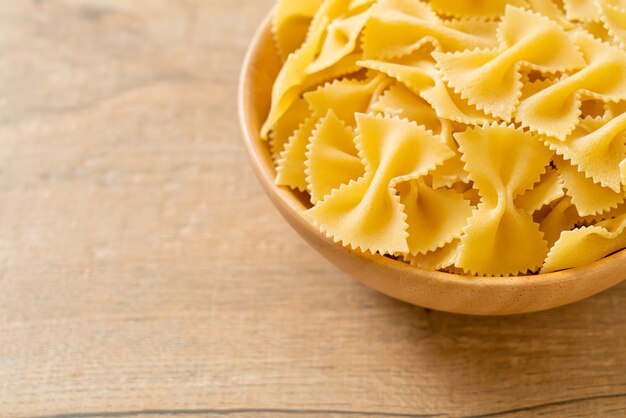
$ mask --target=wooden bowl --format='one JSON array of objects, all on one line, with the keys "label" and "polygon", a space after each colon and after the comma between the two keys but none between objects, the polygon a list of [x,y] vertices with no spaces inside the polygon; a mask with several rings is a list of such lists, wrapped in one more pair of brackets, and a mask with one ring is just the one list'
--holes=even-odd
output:
[{"label": "wooden bowl", "polygon": [[305,208],[305,197],[274,184],[275,172],[267,144],[259,138],[259,130],[269,110],[272,84],[281,65],[274,46],[270,26],[270,19],[266,18],[256,34],[249,48],[243,65],[239,87],[239,113],[245,147],[255,171],[263,187],[282,215],[306,241],[326,258],[346,272],[369,287],[392,297],[420,306],[448,312],[482,315],[500,315],[526,313],[548,309],[578,301],[616,285],[626,278],[626,251],[622,251],[597,262],[579,268],[547,274],[501,278],[481,278],[425,270],[379,255],[366,254],[340,246],[324,236],[303,214]]}]

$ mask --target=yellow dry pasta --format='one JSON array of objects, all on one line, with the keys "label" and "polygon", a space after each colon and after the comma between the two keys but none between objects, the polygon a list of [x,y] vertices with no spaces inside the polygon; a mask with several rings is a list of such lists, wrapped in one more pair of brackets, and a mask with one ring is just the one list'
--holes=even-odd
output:
[{"label": "yellow dry pasta", "polygon": [[377,101],[371,105],[370,110],[376,112],[383,113],[390,116],[395,116],[413,121],[436,134],[448,135],[451,129],[449,121],[438,117],[435,111],[430,104],[402,84],[396,84],[389,87],[385,93],[379,97]]},{"label": "yellow dry pasta", "polygon": [[467,32],[468,24],[464,25],[457,23],[449,24],[438,17],[428,4],[413,0],[380,0],[373,10],[371,18],[365,28],[363,45],[364,55],[369,58],[397,57],[406,55],[418,49],[426,44],[430,44],[443,51],[454,51],[480,47],[484,48],[495,46],[495,25],[487,22],[479,26],[480,30],[473,33]]},{"label": "yellow dry pasta", "polygon": [[596,0],[563,0],[563,5],[568,19],[574,21],[581,21],[586,22],[599,20],[600,16],[596,4]]},{"label": "yellow dry pasta", "polygon": [[311,202],[315,204],[322,200],[334,190],[345,184],[362,176],[364,172],[364,168],[355,145],[354,139],[355,135],[353,129],[338,117],[329,109],[327,115],[322,118],[313,132],[306,153],[305,171],[307,187],[311,197]]},{"label": "yellow dry pasta", "polygon": [[492,124],[484,127],[470,129],[462,133],[455,134],[471,179],[482,198],[482,202],[472,216],[461,240],[462,245],[456,266],[474,274],[497,276],[522,273],[535,270],[540,267],[548,251],[547,243],[543,239],[539,227],[528,212],[515,206],[515,198],[532,188],[540,179],[551,159],[552,153],[532,135],[507,125]]},{"label": "yellow dry pasta", "polygon": [[[461,236],[463,229],[472,213],[470,202],[465,200],[462,195],[446,188],[435,189],[427,184],[423,179],[409,181],[405,184],[398,185],[400,201],[407,216],[406,221],[408,225],[408,243],[409,249],[408,253],[412,255],[423,254],[434,251],[438,248],[442,247]],[[420,233],[428,229],[428,234]]]},{"label": "yellow dry pasta", "polygon": [[[305,39],[300,48],[288,56],[275,81],[272,91],[272,99],[269,114],[261,129],[261,138],[267,139],[270,131],[298,97],[309,86],[314,85],[333,75],[339,76],[352,70],[355,57],[349,51],[356,46],[356,40],[348,39],[343,47],[336,49],[337,45],[333,43],[328,43],[327,33],[330,25],[352,12],[351,7],[351,2],[344,0],[325,0],[314,16]],[[325,57],[325,61],[321,62],[320,57]],[[319,71],[313,71],[313,69],[318,67]]]},{"label": "yellow dry pasta", "polygon": [[488,17],[497,17],[503,14],[507,5],[512,5],[520,7],[526,7],[530,4],[525,0],[431,0],[430,3],[433,9],[442,14],[459,17],[471,16]]},{"label": "yellow dry pasta", "polygon": [[[407,119],[423,126],[438,136],[455,151],[457,147],[452,137],[452,121],[438,117],[434,109],[426,102],[402,84],[392,85],[370,108],[372,111]],[[449,159],[431,173],[433,188],[449,187],[458,182],[468,182],[468,176],[463,167],[464,165],[458,154],[454,157]]]},{"label": "yellow dry pasta", "polygon": [[270,151],[275,162],[278,159],[280,154],[284,149],[290,138],[298,128],[302,122],[310,116],[311,112],[308,103],[302,98],[300,98],[295,101],[280,119],[276,123],[269,135]]},{"label": "yellow dry pasta", "polygon": [[582,172],[578,171],[578,167],[574,166],[560,158],[555,158],[554,162],[557,168],[567,195],[571,197],[573,203],[581,216],[597,215],[615,208],[620,204],[624,202],[624,194],[621,192],[616,192],[609,188],[603,187],[599,184],[595,183]]},{"label": "yellow dry pasta", "polygon": [[576,208],[572,203],[570,197],[566,197],[559,200],[540,223],[540,230],[544,233],[543,238],[551,248],[558,239],[563,231],[570,230],[578,224],[583,222],[583,218],[578,213]]},{"label": "yellow dry pasta", "polygon": [[458,253],[460,245],[460,239],[456,239],[448,244],[431,252],[416,255],[406,254],[402,255],[402,258],[413,266],[427,270],[440,270],[445,269],[454,265],[458,256]]},{"label": "yellow dry pasta", "polygon": [[357,114],[358,132],[356,141],[359,154],[365,166],[365,175],[359,179],[341,187],[305,213],[317,224],[328,237],[357,249],[384,254],[408,253],[409,249],[406,216],[395,186],[404,181],[420,178],[455,154],[445,144],[424,128],[406,120],[362,114]]},{"label": "yellow dry pasta", "polygon": [[284,59],[291,53],[298,49],[306,37],[312,19],[322,3],[322,0],[293,1],[294,0],[278,0],[273,16],[272,24],[274,37],[278,51]]},{"label": "yellow dry pasta", "polygon": [[370,8],[355,15],[343,17],[332,21],[326,30],[326,35],[320,51],[316,58],[306,69],[306,74],[314,74],[330,67],[338,62],[343,58],[353,52],[356,47],[358,38],[370,15]]},{"label": "yellow dry pasta", "polygon": [[579,121],[581,101],[581,95],[608,102],[616,102],[626,100],[626,52],[606,44],[587,34],[577,32],[574,36],[577,45],[581,50],[588,65],[572,75],[563,75],[561,80],[522,101],[519,105],[516,118],[522,125],[540,133],[555,137],[564,140],[575,128]]},{"label": "yellow dry pasta", "polygon": [[355,126],[355,112],[365,112],[369,107],[374,93],[385,80],[379,76],[375,76],[370,79],[362,81],[348,79],[338,80],[324,85],[313,91],[303,94],[304,100],[307,104],[308,116],[288,140],[276,162],[277,166],[277,173],[276,184],[280,186],[287,186],[302,191],[307,190],[305,169],[306,151],[315,127],[319,119],[327,114],[329,110],[333,110],[334,114],[351,126]]},{"label": "yellow dry pasta", "polygon": [[277,167],[276,185],[281,186],[285,186],[302,191],[307,191],[307,186],[305,170],[306,156],[306,150],[318,120],[315,116],[309,116],[298,128],[289,139],[284,150],[280,154],[276,163]]},{"label": "yellow dry pasta", "polygon": [[516,198],[514,202],[516,207],[524,210],[532,215],[534,212],[564,196],[563,185],[556,169],[548,168],[546,172],[538,183],[530,190]]},{"label": "yellow dry pasta", "polygon": [[563,10],[557,2],[561,2],[558,0],[527,0],[531,10],[542,15],[547,17],[555,21],[567,29],[575,28],[575,24],[568,20],[567,19]]},{"label": "yellow dry pasta", "polygon": [[604,27],[613,39],[622,49],[626,49],[626,1],[622,0],[597,0],[597,6],[599,11],[600,19]]},{"label": "yellow dry pasta", "polygon": [[323,18],[318,21],[313,22],[307,38],[300,48],[289,56],[286,61],[276,79],[272,90],[271,105],[268,116],[261,129],[261,138],[266,139],[270,131],[275,125],[284,115],[302,93],[302,87],[306,81],[307,76],[305,73],[306,68],[312,63],[318,51],[327,22],[327,18]]},{"label": "yellow dry pasta", "polygon": [[622,182],[620,164],[626,157],[626,114],[622,114],[607,122],[601,118],[596,119],[590,118],[581,121],[573,134],[568,137],[564,142],[554,138],[546,137],[546,144],[558,154],[562,156],[594,182],[609,188],[619,194],[622,189]]},{"label": "yellow dry pasta", "polygon": [[552,248],[541,271],[550,272],[574,267],[596,261],[626,246],[626,215],[622,215],[616,218],[600,222],[596,225],[583,227],[574,230],[562,232],[559,239]]},{"label": "yellow dry pasta", "polygon": [[484,113],[470,105],[446,86],[430,54],[420,50],[400,59],[380,60],[365,60],[357,62],[362,67],[381,72],[399,81],[428,102],[440,118],[468,124],[479,124],[488,122],[489,118]]},{"label": "yellow dry pasta", "polygon": [[[582,55],[571,41],[566,31],[559,25],[546,17],[507,5],[506,12],[498,29],[499,47],[494,49],[465,51],[454,53],[432,53],[444,78],[463,98],[492,115],[504,120],[510,120],[519,101],[522,87],[520,70],[525,67],[544,73],[564,72],[581,68],[586,64]],[[551,44],[551,49],[537,48],[541,44]]]},{"label": "yellow dry pasta", "polygon": [[337,116],[349,125],[354,127],[356,123],[355,114],[366,112],[370,106],[374,95],[381,83],[385,82],[385,78],[379,75],[376,75],[371,78],[364,81],[349,79],[336,80],[331,83],[328,83],[315,90],[304,94],[304,98],[312,111],[320,117],[325,115],[331,108]]},{"label": "yellow dry pasta", "polygon": [[305,214],[328,238],[340,245],[390,258],[417,268],[476,276],[501,276],[544,273],[581,266],[626,248],[626,0],[314,0],[310,1],[278,0],[272,21],[273,38],[283,65],[274,82],[269,112],[260,132],[276,165],[276,184],[305,194],[311,199]]}]

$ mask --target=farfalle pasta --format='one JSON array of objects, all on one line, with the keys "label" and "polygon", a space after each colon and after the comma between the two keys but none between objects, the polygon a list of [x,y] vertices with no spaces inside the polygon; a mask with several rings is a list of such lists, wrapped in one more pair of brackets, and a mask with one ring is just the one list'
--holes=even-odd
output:
[{"label": "farfalle pasta", "polygon": [[445,21],[438,16],[428,4],[417,1],[409,0],[379,0],[364,31],[363,40],[363,47],[364,55],[369,58],[389,57],[406,55],[429,43],[441,50],[448,51],[456,51],[470,48],[494,46],[495,41],[495,25],[484,22],[474,22],[469,31],[471,22],[455,21]]},{"label": "farfalle pasta", "polygon": [[623,48],[626,46],[626,1],[622,0],[597,0],[597,6],[600,18],[604,28],[616,43]]},{"label": "farfalle pasta", "polygon": [[[557,23],[545,17],[523,9],[508,7],[498,27],[497,37],[499,41],[498,47],[493,49],[465,51],[445,54],[437,52],[433,55],[444,78],[465,100],[497,118],[509,121],[517,106],[523,85],[521,81],[523,68],[527,68],[542,73],[552,74],[580,69],[586,64],[582,54],[563,28]],[[538,48],[537,45],[550,45],[550,48]]]},{"label": "farfalle pasta", "polygon": [[417,268],[477,276],[508,276],[547,273],[592,263],[626,247],[626,0],[316,0],[312,1],[278,0],[271,26],[278,55],[284,63],[274,83],[269,112],[260,132],[276,165],[276,185],[306,194],[309,204],[304,215],[338,245],[398,260]]}]

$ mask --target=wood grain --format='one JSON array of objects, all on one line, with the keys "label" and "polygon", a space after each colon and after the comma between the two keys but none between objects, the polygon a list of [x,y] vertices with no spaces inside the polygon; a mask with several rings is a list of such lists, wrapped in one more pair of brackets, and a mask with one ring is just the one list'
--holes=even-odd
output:
[{"label": "wood grain", "polygon": [[506,318],[477,318],[427,311],[389,299],[354,282],[311,250],[278,215],[254,178],[240,143],[236,115],[236,82],[245,46],[273,0],[27,0],[0,2],[0,356],[0,416],[5,417],[357,417],[435,417],[625,416],[626,408],[626,284],[574,305],[544,313]]}]

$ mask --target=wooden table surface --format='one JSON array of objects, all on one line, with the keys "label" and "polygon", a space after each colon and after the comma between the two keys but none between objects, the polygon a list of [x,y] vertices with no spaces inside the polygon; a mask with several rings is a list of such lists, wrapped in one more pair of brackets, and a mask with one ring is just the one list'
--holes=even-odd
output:
[{"label": "wooden table surface", "polygon": [[626,416],[626,283],[582,303],[549,312],[508,318],[477,318],[428,311],[386,298],[357,284],[310,249],[279,216],[252,175],[241,145],[236,117],[236,82],[246,44],[274,0],[0,0],[0,415],[4,417],[391,417],[425,417]]}]

